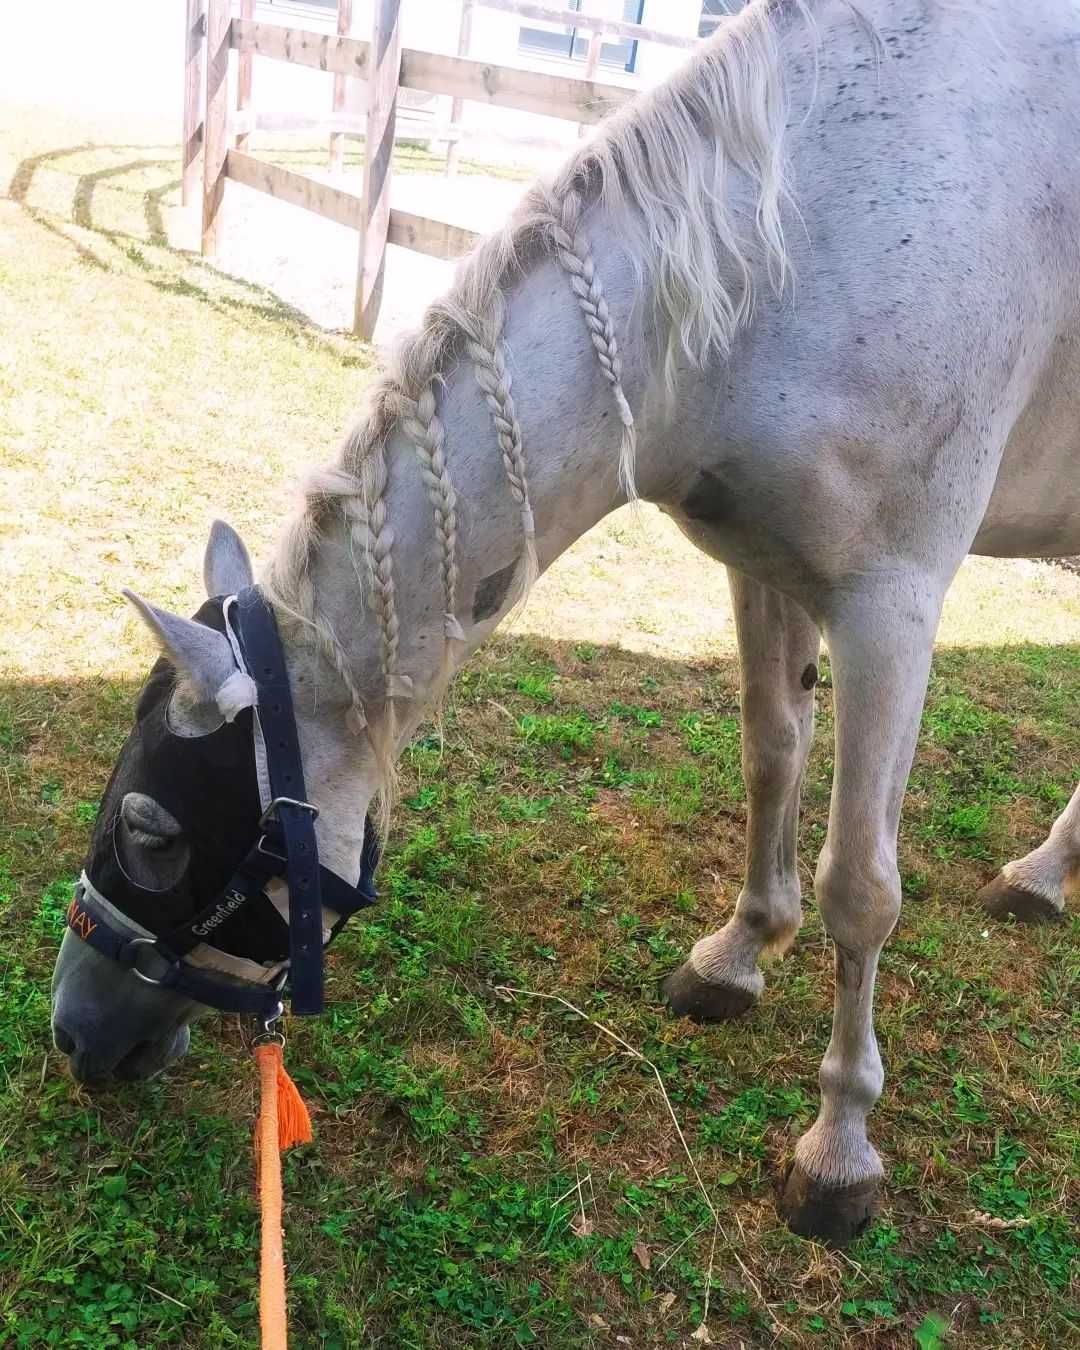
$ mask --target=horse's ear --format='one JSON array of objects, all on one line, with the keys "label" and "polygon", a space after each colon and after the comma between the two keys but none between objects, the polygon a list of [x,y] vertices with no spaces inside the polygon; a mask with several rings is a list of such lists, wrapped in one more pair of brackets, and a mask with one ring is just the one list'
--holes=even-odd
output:
[{"label": "horse's ear", "polygon": [[251,585],[253,581],[253,572],[247,549],[236,531],[222,520],[215,520],[212,526],[204,557],[203,572],[208,598],[234,594]]},{"label": "horse's ear", "polygon": [[257,701],[257,691],[253,680],[238,668],[230,643],[223,634],[198,622],[186,619],[157,608],[126,588],[123,593],[132,604],[164,650],[193,688],[198,701],[215,703],[226,720],[231,722],[241,709],[254,706]]}]

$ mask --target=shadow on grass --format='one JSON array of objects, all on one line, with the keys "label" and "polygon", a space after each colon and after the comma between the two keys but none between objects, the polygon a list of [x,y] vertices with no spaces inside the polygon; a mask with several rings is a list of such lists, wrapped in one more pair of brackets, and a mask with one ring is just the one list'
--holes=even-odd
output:
[{"label": "shadow on grass", "polygon": [[[738,755],[738,677],[735,656],[704,662],[670,661],[613,648],[513,635],[494,639],[459,676],[448,714],[449,749],[424,770],[436,778],[462,757],[475,762],[474,734],[488,754],[544,751],[552,761],[553,782],[564,773],[579,787],[633,803],[646,781],[620,769],[621,758],[637,756],[648,745],[675,769],[710,768],[698,786],[694,817],[702,821],[722,815],[741,829],[743,807]],[[941,649],[935,659],[918,753],[910,780],[901,843],[946,875],[953,864],[992,875],[998,864],[1037,845],[1072,791],[1080,732],[1080,646]],[[0,769],[7,785],[0,797],[5,867],[28,905],[54,877],[78,868],[96,804],[130,724],[140,682],[105,676],[65,680],[0,678]],[[827,812],[831,772],[831,691],[827,677],[818,697],[818,731],[805,787],[803,847],[816,851]],[[418,816],[407,806],[398,806],[396,834],[415,826]],[[726,861],[726,874],[739,876],[741,856]]]},{"label": "shadow on grass", "polygon": [[[168,157],[140,155],[122,163],[78,174],[71,198],[70,214],[46,211],[29,200],[36,173],[43,166],[53,166],[73,155],[98,152],[152,151],[160,147],[87,143],[44,151],[20,161],[11,179],[7,195],[34,223],[71,247],[84,264],[108,273],[114,264],[62,227],[68,223],[95,234],[112,244],[140,271],[149,285],[162,292],[193,299],[235,322],[246,325],[254,316],[274,323],[309,342],[315,340],[345,368],[367,369],[371,363],[370,349],[358,343],[355,351],[342,346],[353,339],[318,325],[300,309],[288,303],[269,288],[217,269],[197,253],[170,245],[164,214],[166,199],[180,188],[179,157],[170,146]],[[159,170],[171,171],[162,182],[142,193],[142,211],[147,233],[139,234],[108,227],[95,214],[95,193],[100,184],[121,181],[130,175]],[[233,296],[175,273],[175,264],[200,271],[209,283],[236,288]],[[161,265],[141,252],[143,246],[158,249],[168,256],[170,264]]]}]

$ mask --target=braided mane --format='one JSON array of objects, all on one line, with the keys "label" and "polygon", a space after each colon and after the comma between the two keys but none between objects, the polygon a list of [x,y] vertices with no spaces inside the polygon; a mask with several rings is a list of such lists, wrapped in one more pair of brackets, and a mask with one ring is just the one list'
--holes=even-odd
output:
[{"label": "braided mane", "polygon": [[[461,264],[449,293],[428,307],[419,330],[402,343],[332,463],[311,476],[303,505],[284,533],[266,580],[267,593],[282,612],[300,620],[344,683],[352,704],[348,721],[355,731],[368,728],[386,783],[391,781],[395,737],[393,700],[411,698],[411,681],[397,670],[399,635],[394,576],[394,532],[385,507],[387,443],[397,427],[411,440],[432,506],[434,533],[441,560],[447,658],[464,635],[456,615],[457,509],[438,406],[440,378],[458,361],[469,359],[493,421],[494,437],[521,523],[522,553],[517,589],[523,594],[536,573],[536,553],[525,449],[513,399],[511,375],[501,337],[510,285],[541,259],[553,258],[568,278],[621,422],[620,483],[628,499],[634,497],[635,417],[623,389],[617,337],[584,223],[591,209],[619,210],[629,232],[628,248],[653,296],[666,386],[673,392],[676,363],[683,358],[698,366],[727,353],[754,300],[751,249],[764,255],[769,280],[784,285],[786,256],[779,214],[784,192],[783,132],[785,116],[776,19],[806,0],[753,0],[698,47],[668,81],[614,112],[550,182],[534,185],[502,229],[484,239]],[[311,552],[330,521],[343,519],[380,638],[381,689],[360,689],[339,641],[317,603],[310,577]],[[755,193],[754,241],[743,238],[725,188],[730,169],[738,170]],[[367,707],[384,713],[369,726]]]}]

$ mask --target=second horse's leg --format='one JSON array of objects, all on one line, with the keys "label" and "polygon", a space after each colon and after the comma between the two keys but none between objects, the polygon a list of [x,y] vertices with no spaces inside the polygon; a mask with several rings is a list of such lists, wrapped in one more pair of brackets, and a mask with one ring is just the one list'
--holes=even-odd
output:
[{"label": "second horse's leg", "polygon": [[742,762],[748,802],[745,882],[732,917],[722,929],[696,942],[687,961],[664,982],[663,992],[674,1011],[704,1021],[730,1018],[745,1012],[757,999],[764,985],[757,961],[764,953],[782,952],[790,945],[801,923],[800,887],[796,859],[799,801],[802,778],[811,739],[820,636],[816,625],[796,603],[731,569],[729,575],[739,644],[742,712]]},{"label": "second horse's leg", "polygon": [[1039,923],[1060,918],[1064,913],[1067,892],[1080,882],[1080,786],[1055,822],[1046,841],[1022,859],[1007,863],[998,876],[978,894],[987,911],[995,918],[1013,917],[1023,922]]}]

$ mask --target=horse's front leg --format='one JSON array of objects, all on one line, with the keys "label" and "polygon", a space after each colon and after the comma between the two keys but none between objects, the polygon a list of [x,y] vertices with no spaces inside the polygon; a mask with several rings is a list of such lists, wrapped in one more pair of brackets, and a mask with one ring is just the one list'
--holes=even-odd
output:
[{"label": "horse's front leg", "polygon": [[748,802],[745,882],[732,917],[722,929],[696,942],[687,961],[664,982],[664,993],[674,1011],[705,1022],[738,1016],[756,1001],[764,985],[757,963],[764,953],[781,953],[792,943],[801,921],[801,898],[796,856],[800,789],[811,738],[820,633],[810,617],[794,602],[732,569],[729,574],[739,644],[742,716],[742,762]]},{"label": "horse's front leg", "polygon": [[1078,787],[1067,806],[1055,822],[1046,841],[1023,858],[1006,864],[999,875],[978,894],[987,911],[995,918],[1013,917],[1023,922],[1038,923],[1060,918],[1064,913],[1067,893],[1080,883],[1080,787]]},{"label": "horse's front leg", "polygon": [[780,1204],[793,1231],[840,1247],[859,1233],[874,1214],[883,1166],[866,1133],[866,1118],[883,1088],[883,1070],[873,1028],[873,995],[879,953],[896,922],[900,907],[897,837],[900,810],[916,742],[943,587],[920,576],[893,574],[893,580],[826,608],[824,628],[832,668],[836,722],[835,768],[828,832],[817,870],[814,890],[826,929],[836,948],[833,1033],[819,1073],[821,1103],[817,1121],[799,1140]]}]

